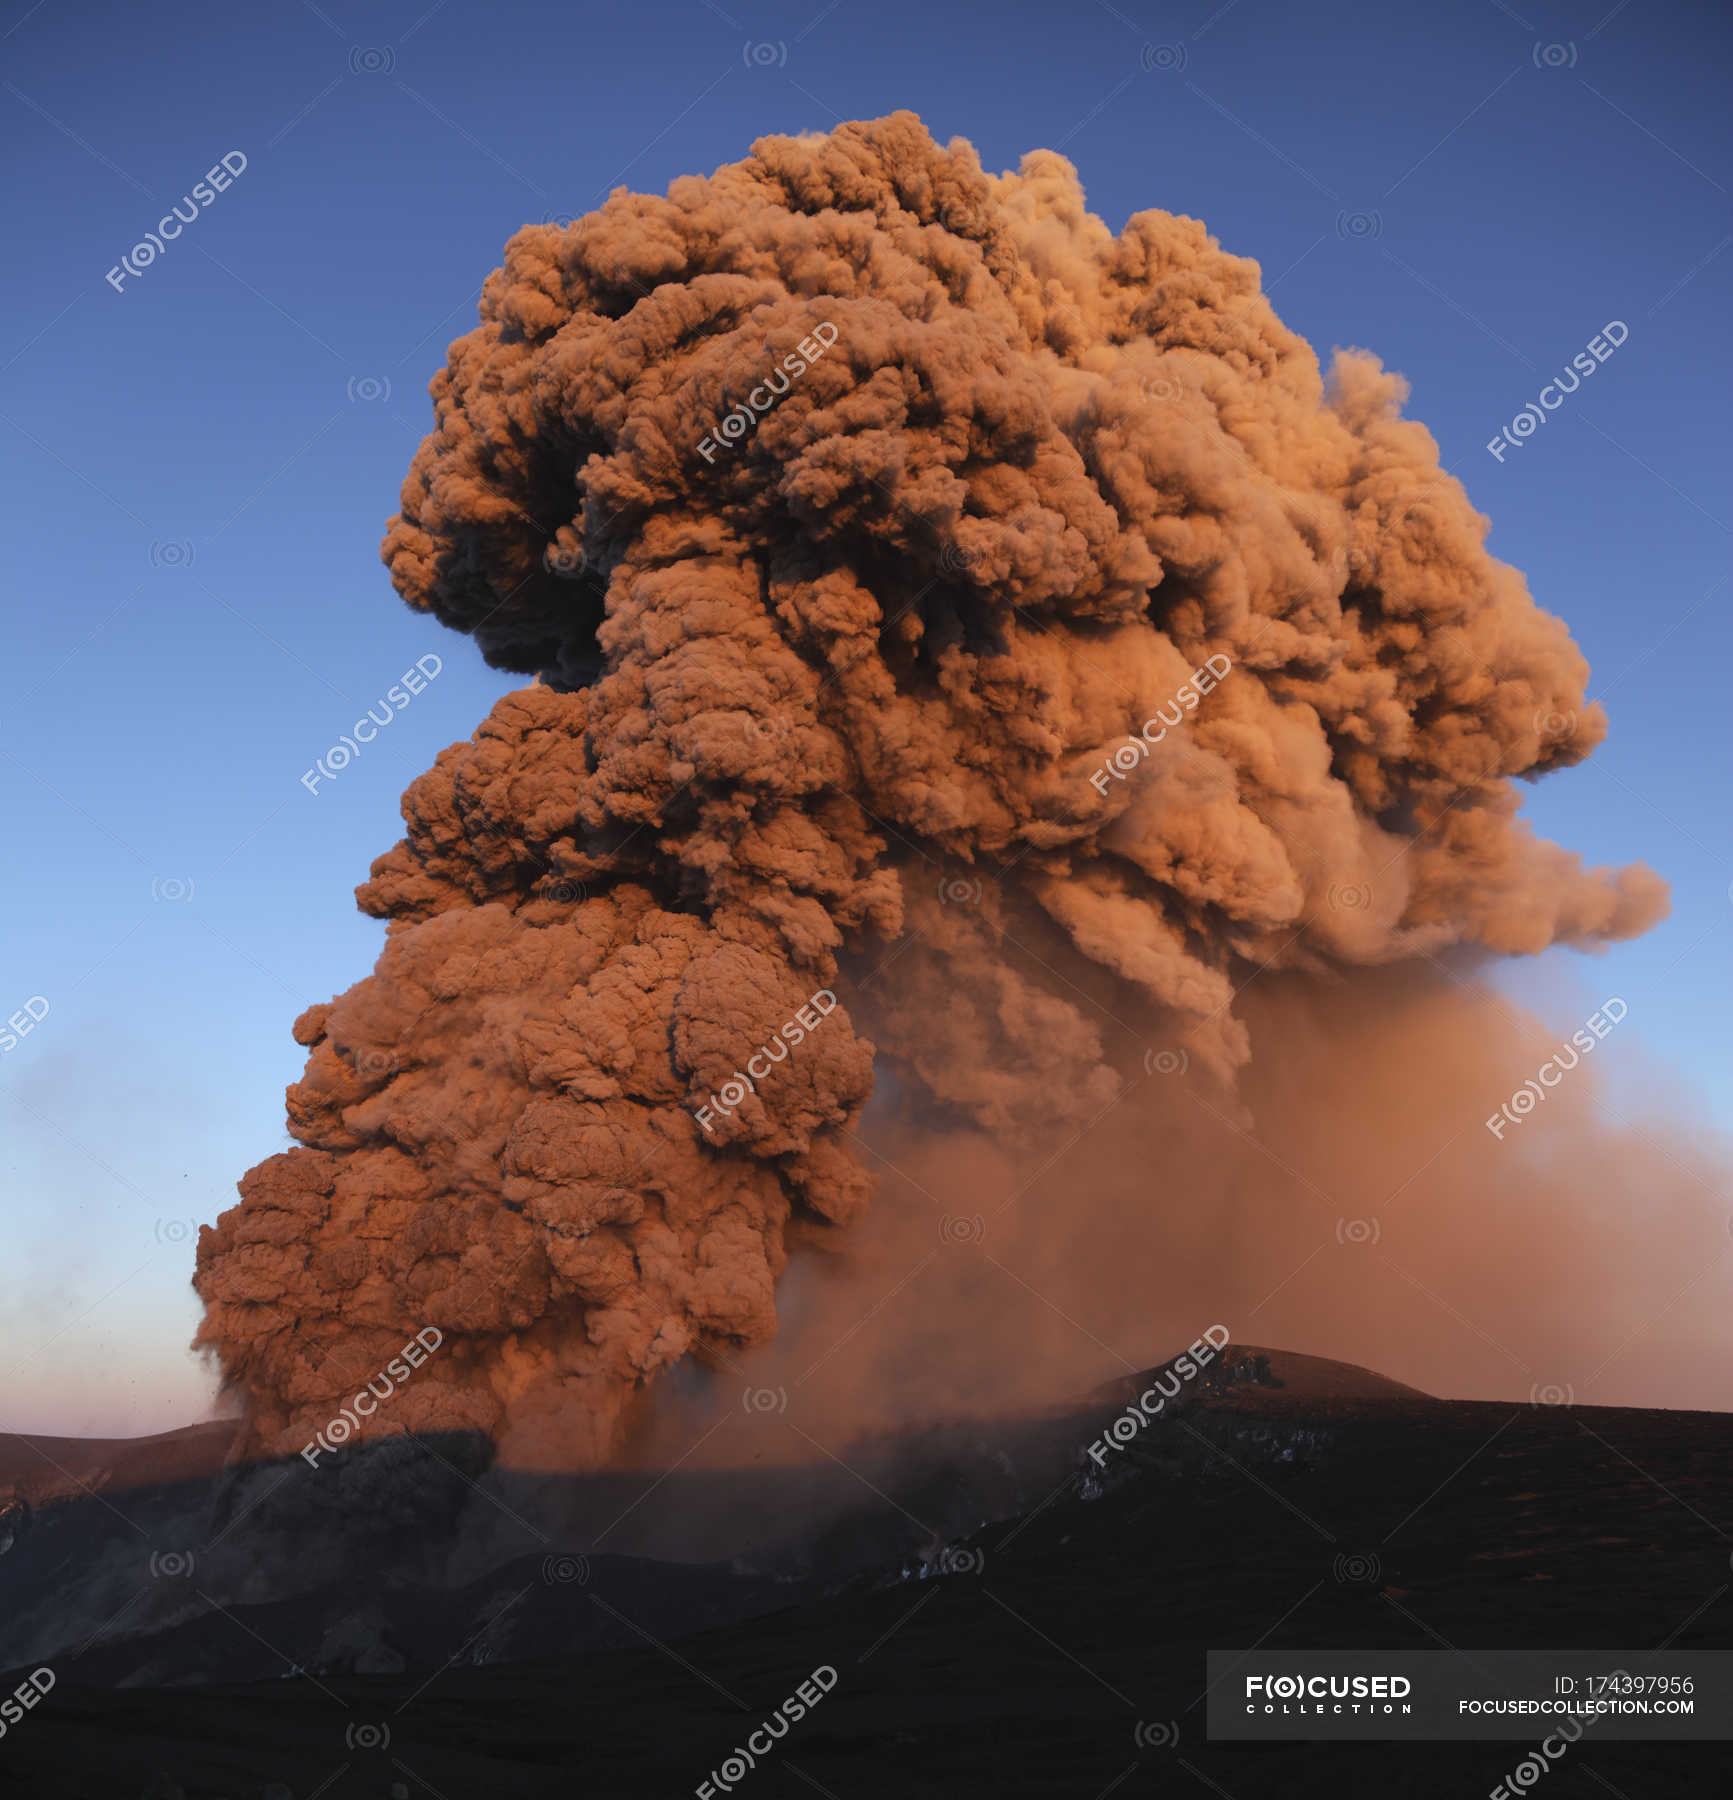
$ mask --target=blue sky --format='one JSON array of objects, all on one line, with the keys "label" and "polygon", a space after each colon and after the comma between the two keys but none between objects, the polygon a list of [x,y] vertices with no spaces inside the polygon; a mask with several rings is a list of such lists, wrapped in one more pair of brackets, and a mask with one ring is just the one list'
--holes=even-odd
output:
[{"label": "blue sky", "polygon": [[[1001,170],[1038,145],[1069,156],[1110,226],[1149,205],[1200,216],[1228,249],[1259,259],[1281,315],[1319,347],[1367,346],[1413,382],[1412,405],[1493,525],[1492,545],[1574,629],[1613,720],[1594,761],[1533,791],[1536,826],[1601,862],[1649,861],[1674,883],[1673,918],[1568,983],[1628,1000],[1633,1038],[1669,1096],[1727,1126],[1733,1089],[1724,1006],[1733,964],[1724,678],[1729,662],[1727,325],[1733,256],[1725,85],[1733,26],[1718,6],[1406,1],[1291,7],[1264,0],[1160,6],[653,0],[627,8],[508,0],[224,7],[13,0],[0,18],[0,116],[11,208],[1,344],[10,668],[5,716],[9,927],[0,946],[0,1018],[40,994],[45,1020],[0,1059],[6,1253],[0,1308],[8,1429],[146,1430],[195,1417],[209,1388],[189,1356],[191,1229],[230,1203],[235,1177],[284,1142],[281,1090],[300,1070],[291,1019],[367,971],[381,928],[353,912],[350,890],[397,834],[400,789],[511,683],[394,599],[376,550],[409,458],[431,419],[424,387],[517,224],[586,211],[619,184],[648,190],[743,155],[754,137],[909,108]],[[313,796],[299,777],[411,664],[433,652],[444,668],[361,756]],[[1498,460],[1485,447],[1610,320],[1630,337],[1537,433]],[[106,279],[175,201],[231,151],[246,167],[142,273]]]}]

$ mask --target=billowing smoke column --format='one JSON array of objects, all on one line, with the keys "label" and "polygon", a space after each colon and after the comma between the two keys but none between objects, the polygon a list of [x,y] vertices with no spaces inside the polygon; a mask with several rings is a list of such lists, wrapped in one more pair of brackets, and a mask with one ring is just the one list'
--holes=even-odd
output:
[{"label": "billowing smoke column", "polygon": [[762,139],[746,160],[652,198],[621,192],[574,225],[520,230],[432,389],[438,424],[415,458],[383,554],[408,604],[475,638],[490,663],[537,676],[409,788],[404,838],[358,893],[389,934],[374,975],[296,1024],[310,1061],[288,1102],[297,1148],[261,1163],[199,1250],[200,1336],[249,1403],[253,1447],[294,1452],[425,1326],[444,1340],[365,1429],[472,1425],[574,1462],[604,1457],[633,1388],[676,1359],[765,1341],[789,1250],[857,1220],[873,1185],[853,1137],[879,1061],[902,1109],[1027,1137],[1090,1120],[1140,1071],[1113,1064],[1094,1001],[1225,1085],[1254,1051],[1234,991],[1258,969],[1347,970],[1472,945],[1510,954],[1637,933],[1665,910],[1664,888],[1648,871],[1592,872],[1524,827],[1511,781],[1582,759],[1604,731],[1568,633],[1483,546],[1484,525],[1373,357],[1341,354],[1328,376],[1260,295],[1256,264],[1221,252],[1197,221],[1148,211],[1115,236],[1087,210],[1072,165],[1045,151],[998,178],[905,113],[816,137]]}]

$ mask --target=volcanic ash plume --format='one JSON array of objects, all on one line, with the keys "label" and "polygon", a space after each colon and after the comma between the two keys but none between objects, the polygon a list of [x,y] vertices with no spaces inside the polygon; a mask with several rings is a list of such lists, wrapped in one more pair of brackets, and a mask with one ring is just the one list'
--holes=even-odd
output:
[{"label": "volcanic ash plume", "polygon": [[261,1163],[199,1250],[200,1335],[249,1404],[253,1447],[294,1452],[427,1325],[444,1340],[363,1429],[476,1425],[537,1456],[604,1457],[632,1389],[687,1352],[723,1357],[774,1332],[773,1287],[792,1250],[858,1218],[873,1185],[854,1136],[879,1060],[898,1108],[1018,1140],[1087,1123],[1141,1070],[1115,1066],[1097,1023],[1103,1007],[1223,1085],[1256,1052],[1234,990],[1260,968],[1333,973],[1471,946],[1509,954],[1638,933],[1664,911],[1664,888],[1647,870],[1592,871],[1524,827],[1511,779],[1579,761],[1604,732],[1569,635],[1483,547],[1485,527],[1375,358],[1343,353],[1327,375],[1261,296],[1256,264],[1221,252],[1198,222],[1150,210],[1115,234],[1088,212],[1072,165],[1045,151],[998,178],[905,113],[809,138],[766,137],[746,160],[652,197],[620,193],[574,225],[520,230],[432,389],[438,424],[415,457],[383,554],[406,601],[474,638],[494,666],[537,675],[408,790],[405,835],[358,893],[389,934],[375,973],[296,1024],[310,1061],[287,1104],[298,1147]]}]

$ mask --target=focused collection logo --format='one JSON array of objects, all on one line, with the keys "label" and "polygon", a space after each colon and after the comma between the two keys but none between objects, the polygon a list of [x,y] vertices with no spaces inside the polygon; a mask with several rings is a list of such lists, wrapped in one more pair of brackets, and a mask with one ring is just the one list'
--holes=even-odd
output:
[{"label": "focused collection logo", "polygon": [[1409,1677],[1401,1675],[1275,1673],[1246,1676],[1244,1683],[1245,1712],[1252,1715],[1392,1714],[1412,1712],[1412,1706],[1406,1703],[1413,1687]]}]

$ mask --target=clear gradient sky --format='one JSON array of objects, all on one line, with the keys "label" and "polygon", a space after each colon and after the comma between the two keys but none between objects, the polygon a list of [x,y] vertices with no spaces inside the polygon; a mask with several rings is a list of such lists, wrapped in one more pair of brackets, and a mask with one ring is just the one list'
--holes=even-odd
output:
[{"label": "clear gradient sky", "polygon": [[[210,1383],[190,1357],[192,1240],[249,1165],[286,1143],[281,1091],[301,1070],[291,1019],[367,972],[383,929],[353,911],[351,889],[398,833],[398,793],[444,744],[467,735],[512,680],[395,600],[376,548],[430,414],[425,387],[514,228],[739,158],[754,139],[912,107],[939,138],[966,136],[995,171],[1044,146],[1077,164],[1094,208],[1114,229],[1147,206],[1199,216],[1227,249],[1259,260],[1281,316],[1320,348],[1365,346],[1412,381],[1411,405],[1493,526],[1491,545],[1576,632],[1613,723],[1601,752],[1532,792],[1535,825],[1598,862],[1649,861],[1674,884],[1672,919],[1568,982],[1593,1004],[1616,992],[1632,1009],[1618,1054],[1703,1118],[1733,1124],[1733,1068],[1725,1017],[1733,960],[1728,827],[1730,142],[1726,102],[1733,23],[1723,5],[1560,0],[1090,1],[1064,7],[982,0],[648,0],[628,6],[517,0],[279,0],[269,7],[11,0],[0,17],[0,115],[11,209],[0,332],[9,649],[4,735],[8,927],[0,944],[0,1017],[43,995],[48,1016],[0,1060],[2,1429],[131,1432],[182,1424],[208,1408]],[[310,795],[299,778],[419,658],[433,652],[444,669],[347,769]],[[1485,447],[1610,320],[1629,337],[1537,431],[1498,459]],[[222,157],[239,150],[246,167],[141,274],[106,277]]]}]

